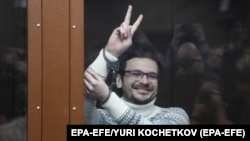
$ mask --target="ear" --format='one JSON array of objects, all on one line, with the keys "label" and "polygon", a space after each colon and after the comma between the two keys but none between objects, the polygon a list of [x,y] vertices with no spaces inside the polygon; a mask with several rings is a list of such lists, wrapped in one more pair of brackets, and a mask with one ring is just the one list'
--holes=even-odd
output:
[{"label": "ear", "polygon": [[122,86],[122,82],[121,77],[123,77],[119,74],[117,74],[116,77],[116,86],[117,88],[121,88]]}]

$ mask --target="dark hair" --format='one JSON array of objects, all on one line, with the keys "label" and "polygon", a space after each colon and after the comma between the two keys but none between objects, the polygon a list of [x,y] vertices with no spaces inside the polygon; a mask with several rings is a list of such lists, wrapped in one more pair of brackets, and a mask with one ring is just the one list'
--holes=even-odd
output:
[{"label": "dark hair", "polygon": [[148,58],[153,60],[157,63],[158,67],[158,73],[160,74],[161,69],[162,67],[160,62],[158,58],[157,57],[157,51],[152,47],[154,46],[143,44],[138,44],[134,43],[128,50],[119,57],[120,64],[119,71],[119,72],[117,73],[125,71],[126,65],[127,60],[137,57],[142,58]]}]

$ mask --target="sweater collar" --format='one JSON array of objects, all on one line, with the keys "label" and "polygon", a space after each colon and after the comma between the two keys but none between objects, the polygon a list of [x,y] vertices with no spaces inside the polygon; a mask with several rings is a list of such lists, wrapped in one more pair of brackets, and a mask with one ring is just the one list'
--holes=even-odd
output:
[{"label": "sweater collar", "polygon": [[157,110],[158,108],[159,107],[155,105],[156,98],[155,98],[150,102],[146,104],[140,105],[132,103],[127,101],[122,97],[121,99],[125,102],[124,103],[134,110],[140,114],[145,117],[148,117],[152,115],[153,112],[154,114]]}]

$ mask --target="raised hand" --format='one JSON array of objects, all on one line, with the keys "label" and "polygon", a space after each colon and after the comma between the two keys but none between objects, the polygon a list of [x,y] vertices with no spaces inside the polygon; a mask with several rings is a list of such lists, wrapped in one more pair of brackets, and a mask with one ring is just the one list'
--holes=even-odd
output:
[{"label": "raised hand", "polygon": [[133,25],[130,25],[130,21],[132,12],[132,6],[130,5],[129,4],[128,9],[124,20],[120,26],[114,29],[109,39],[105,49],[110,53],[115,56],[118,57],[129,48],[132,44],[132,38],[135,32],[139,26],[143,18],[143,16],[141,13]]}]

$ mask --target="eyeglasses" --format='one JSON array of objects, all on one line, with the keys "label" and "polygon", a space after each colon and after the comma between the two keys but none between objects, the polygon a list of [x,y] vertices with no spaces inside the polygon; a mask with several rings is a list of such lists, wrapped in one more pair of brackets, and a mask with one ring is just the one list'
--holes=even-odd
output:
[{"label": "eyeglasses", "polygon": [[148,80],[150,81],[154,81],[158,79],[159,75],[158,74],[153,72],[147,73],[141,72],[143,71],[135,70],[127,70],[122,74],[126,74],[124,73],[128,74],[134,78],[138,80],[143,78],[144,75],[146,75]]}]

